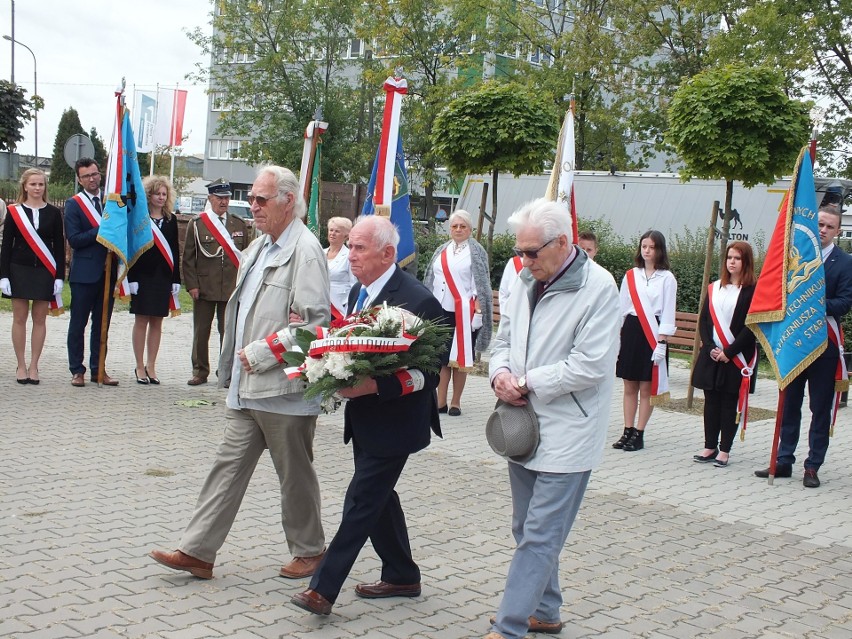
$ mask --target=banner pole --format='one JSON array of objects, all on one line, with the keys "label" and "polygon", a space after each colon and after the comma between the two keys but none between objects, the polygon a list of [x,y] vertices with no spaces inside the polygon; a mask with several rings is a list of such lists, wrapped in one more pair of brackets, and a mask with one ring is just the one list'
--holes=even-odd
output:
[{"label": "banner pole", "polygon": [[784,406],[786,394],[786,388],[779,391],[775,426],[769,469],[768,484],[773,486],[777,463],[776,460],[780,439],[780,434],[782,423]]}]

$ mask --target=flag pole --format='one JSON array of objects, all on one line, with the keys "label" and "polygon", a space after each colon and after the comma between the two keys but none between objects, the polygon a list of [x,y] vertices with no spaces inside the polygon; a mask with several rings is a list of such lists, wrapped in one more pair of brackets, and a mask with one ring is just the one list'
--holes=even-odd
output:
[{"label": "flag pole", "polygon": [[[113,257],[113,252],[107,249],[104,271],[104,287],[102,307],[101,326],[101,337],[99,347],[98,359],[97,384],[99,388],[103,386],[103,381],[105,373],[105,363],[108,337],[109,315],[108,311],[113,291],[113,285],[111,276]],[[121,85],[117,92],[119,115],[123,113],[125,106],[125,89],[126,83],[125,78],[122,78]],[[121,123],[121,118],[117,118],[117,123]],[[113,136],[118,135],[118,131],[114,131]],[[105,204],[105,198],[102,199]]]},{"label": "flag pole", "polygon": [[159,82],[156,86],[154,115],[153,126],[153,135],[152,148],[150,153],[149,172],[150,177],[154,175],[155,160],[157,141],[157,137],[156,133],[157,129],[158,114],[159,108]]},{"label": "flag pole", "polygon": [[783,389],[779,389],[778,399],[776,413],[776,417],[769,468],[768,484],[773,486],[776,471],[777,461],[777,454],[780,441],[780,434],[783,418],[783,410],[786,397],[786,387]]}]

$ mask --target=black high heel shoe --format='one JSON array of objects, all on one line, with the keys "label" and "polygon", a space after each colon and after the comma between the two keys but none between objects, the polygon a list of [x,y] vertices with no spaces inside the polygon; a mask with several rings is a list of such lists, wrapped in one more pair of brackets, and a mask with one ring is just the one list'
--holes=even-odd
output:
[{"label": "black high heel shoe", "polygon": [[[29,383],[29,381],[30,381],[28,376],[26,377],[22,379],[17,377],[17,368],[16,370],[16,382],[19,384],[25,385]],[[25,368],[25,373],[28,375],[28,372]]]},{"label": "black high heel shoe", "polygon": [[148,374],[147,367],[145,367],[145,373],[149,383],[155,385],[160,385],[160,382],[158,378],[154,377],[152,377]]},{"label": "black high heel shoe", "polygon": [[134,367],[134,375],[136,378],[136,382],[139,384],[144,385],[148,385],[149,383],[149,379],[147,376],[147,370],[146,372],[146,376],[142,378],[140,378],[136,372],[136,370]]}]

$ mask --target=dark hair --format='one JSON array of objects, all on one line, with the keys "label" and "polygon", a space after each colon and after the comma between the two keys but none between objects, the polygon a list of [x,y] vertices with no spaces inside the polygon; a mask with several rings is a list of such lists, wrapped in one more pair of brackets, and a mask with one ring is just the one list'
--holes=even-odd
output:
[{"label": "dark hair", "polygon": [[[756,278],[754,270],[754,261],[753,252],[750,244],[743,241],[734,241],[728,245],[726,252],[726,261],[729,253],[732,249],[737,250],[740,254],[742,259],[741,286],[753,286],[756,282]],[[726,266],[721,269],[720,281],[722,286],[730,284],[730,274]]]},{"label": "dark hair", "polygon": [[640,237],[634,259],[635,264],[637,268],[644,268],[645,262],[641,253],[641,244],[644,239],[650,239],[654,242],[656,255],[654,267],[659,270],[670,270],[670,264],[666,247],[666,241],[664,236],[661,232],[654,230],[648,230]]},{"label": "dark hair", "polygon": [[591,241],[595,243],[595,246],[597,246],[598,242],[596,235],[590,231],[585,231],[580,233],[579,232],[578,241],[581,240]]},{"label": "dark hair", "polygon": [[79,178],[79,172],[81,168],[87,168],[93,165],[99,169],[97,163],[94,159],[87,157],[83,157],[75,162],[75,175]]}]

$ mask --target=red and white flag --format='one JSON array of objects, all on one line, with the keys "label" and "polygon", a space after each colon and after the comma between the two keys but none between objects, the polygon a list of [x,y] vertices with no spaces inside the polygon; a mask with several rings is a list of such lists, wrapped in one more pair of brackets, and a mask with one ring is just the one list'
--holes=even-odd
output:
[{"label": "red and white flag", "polygon": [[187,90],[167,89],[159,89],[155,91],[137,91],[133,111],[134,129],[136,133],[136,144],[138,152],[151,152],[157,145],[180,146],[183,138],[183,127],[187,95]]},{"label": "red and white flag", "polygon": [[558,141],[555,160],[545,197],[549,200],[562,202],[569,206],[573,236],[572,241],[575,245],[578,241],[578,228],[574,189],[575,155],[574,116],[575,103],[572,96],[570,103],[570,107],[565,116]]}]

